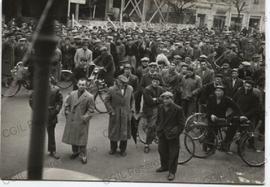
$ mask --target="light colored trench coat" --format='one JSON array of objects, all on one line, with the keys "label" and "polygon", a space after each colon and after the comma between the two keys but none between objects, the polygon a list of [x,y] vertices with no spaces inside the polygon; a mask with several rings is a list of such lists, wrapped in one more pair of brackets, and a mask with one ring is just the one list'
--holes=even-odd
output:
[{"label": "light colored trench coat", "polygon": [[86,91],[78,98],[78,91],[76,90],[77,91],[72,91],[70,95],[67,98],[65,105],[66,120],[66,124],[62,140],[63,142],[68,144],[80,146],[84,146],[87,145],[88,137],[89,121],[93,115],[94,113],[94,107],[95,107],[93,95]]},{"label": "light colored trench coat", "polygon": [[[111,141],[118,141],[130,139],[131,135],[131,121],[132,113],[134,106],[133,90],[132,86],[128,85],[125,90],[124,94],[122,94],[122,93],[118,86],[114,85],[114,86],[110,87],[108,92],[105,98],[105,104],[110,114],[109,120],[108,137]],[[111,115],[111,111],[115,113],[115,115]]]}]

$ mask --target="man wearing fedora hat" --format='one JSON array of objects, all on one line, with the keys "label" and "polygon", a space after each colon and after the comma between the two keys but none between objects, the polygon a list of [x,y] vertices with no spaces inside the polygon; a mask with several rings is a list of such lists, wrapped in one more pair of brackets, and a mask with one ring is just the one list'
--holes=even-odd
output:
[{"label": "man wearing fedora hat", "polygon": [[123,75],[119,75],[116,80],[115,86],[110,87],[104,101],[109,113],[109,118],[108,137],[110,141],[110,150],[109,154],[112,155],[116,154],[118,146],[118,142],[120,141],[120,146],[119,144],[120,152],[120,156],[126,156],[127,141],[131,136],[131,118],[134,111],[133,107],[134,105],[133,90],[132,86],[128,85],[128,78]]},{"label": "man wearing fedora hat", "polygon": [[169,173],[167,180],[174,180],[177,169],[178,160],[179,152],[179,136],[184,129],[184,125],[185,119],[183,110],[179,105],[174,104],[173,99],[173,94],[167,91],[160,95],[163,104],[158,107],[157,120],[156,124],[157,126],[157,136],[159,137],[158,150],[160,157],[160,161],[161,167],[156,170],[156,172],[163,172],[168,171]]}]

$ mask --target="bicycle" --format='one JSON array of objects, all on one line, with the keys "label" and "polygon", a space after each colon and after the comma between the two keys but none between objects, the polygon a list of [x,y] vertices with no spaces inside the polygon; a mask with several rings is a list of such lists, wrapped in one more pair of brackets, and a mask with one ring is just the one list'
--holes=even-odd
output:
[{"label": "bicycle", "polygon": [[20,90],[22,86],[26,89],[28,90],[32,90],[29,78],[29,74],[28,69],[27,67],[24,67],[22,62],[18,62],[15,67],[11,70],[11,77],[9,77],[7,82],[7,87],[2,88],[2,96],[7,97],[12,97],[16,95]]},{"label": "bicycle", "polygon": [[[237,152],[241,159],[248,165],[252,167],[258,167],[263,166],[265,162],[264,157],[264,148],[265,144],[264,139],[264,135],[257,132],[258,128],[252,129],[250,121],[247,118],[243,120],[237,119],[239,123],[237,135],[234,137],[233,142],[236,142],[237,146]],[[219,123],[217,123],[217,134],[213,131],[213,126],[209,126],[208,124],[198,124],[194,125],[189,128],[188,134],[192,134],[196,129],[200,129],[202,133],[196,138],[192,138],[195,143],[195,151],[194,156],[198,158],[206,158],[214,154],[216,150],[222,150],[222,145],[224,138],[225,129],[233,124],[229,120],[222,118],[218,118]],[[209,137],[213,137],[213,139],[209,139]]]},{"label": "bicycle", "polygon": [[[202,137],[203,131],[205,129],[200,128],[200,125],[203,125],[209,123],[207,122],[206,113],[195,113],[191,115],[187,118],[187,119],[185,123],[185,129],[186,131],[190,131],[193,130],[193,133],[189,135],[191,135],[193,139],[199,139],[201,135]],[[197,124],[197,128],[192,128],[192,129],[190,128]]]},{"label": "bicycle", "polygon": [[63,89],[66,89],[72,86],[74,81],[74,75],[72,71],[67,69],[63,69],[63,71],[62,69],[60,73],[60,77],[59,81],[56,82],[57,86]]},{"label": "bicycle", "polygon": [[95,106],[95,110],[100,113],[107,113],[107,109],[104,102],[105,101],[105,97],[108,91],[108,88],[106,84],[103,80],[99,78],[100,71],[104,69],[105,68],[101,67],[94,65],[94,68],[87,80],[87,91],[88,91],[94,95]]},{"label": "bicycle", "polygon": [[[195,144],[192,137],[184,131],[185,132],[181,133],[179,137],[180,141],[180,149],[178,159],[178,163],[179,165],[184,164],[188,162],[192,159],[195,152]],[[146,144],[147,123],[147,122],[146,118],[142,115],[140,117],[139,115],[138,131],[137,136],[139,140],[141,143]],[[153,141],[156,144],[158,144],[158,138],[156,135]],[[187,149],[188,147],[189,149],[189,150]],[[183,149],[184,148],[186,149]]]}]

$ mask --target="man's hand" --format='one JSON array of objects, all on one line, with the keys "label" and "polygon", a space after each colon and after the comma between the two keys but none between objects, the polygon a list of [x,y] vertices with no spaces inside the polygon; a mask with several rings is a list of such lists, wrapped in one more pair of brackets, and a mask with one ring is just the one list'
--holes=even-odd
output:
[{"label": "man's hand", "polygon": [[212,114],[211,117],[211,119],[214,123],[216,120],[217,118],[218,117]]}]

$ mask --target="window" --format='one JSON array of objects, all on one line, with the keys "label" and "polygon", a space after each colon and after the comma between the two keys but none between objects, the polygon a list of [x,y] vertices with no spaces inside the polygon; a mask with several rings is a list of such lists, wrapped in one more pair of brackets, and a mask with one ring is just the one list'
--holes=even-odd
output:
[{"label": "window", "polygon": [[259,4],[259,0],[254,0],[254,4]]}]

